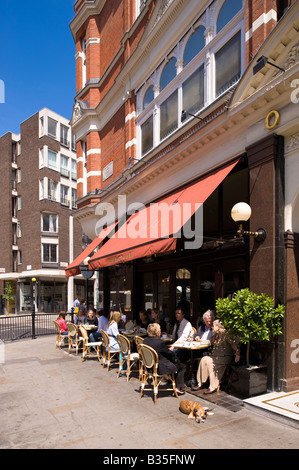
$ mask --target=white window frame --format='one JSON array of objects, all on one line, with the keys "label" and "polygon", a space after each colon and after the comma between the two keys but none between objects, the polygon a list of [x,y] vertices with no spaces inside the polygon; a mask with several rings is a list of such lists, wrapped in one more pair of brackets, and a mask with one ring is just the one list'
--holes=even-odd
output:
[{"label": "white window frame", "polygon": [[[58,232],[58,214],[48,213],[45,212],[41,214],[41,231],[45,233],[57,234]],[[54,217],[52,218],[56,218],[56,230],[45,230],[44,228],[43,221],[43,217],[45,216],[49,216],[49,218]],[[51,225],[49,219],[49,227],[49,229]]]},{"label": "white window frame", "polygon": [[[210,24],[205,24],[201,18],[195,22],[191,28],[183,35],[181,40],[177,44],[172,47],[172,51],[156,70],[152,71],[150,75],[140,87],[136,90],[137,98],[137,109],[136,126],[137,146],[136,150],[138,159],[142,158],[158,145],[170,137],[192,117],[187,115],[186,121],[182,122],[181,118],[183,102],[182,84],[202,65],[204,65],[204,106],[195,113],[199,115],[208,106],[222,95],[216,96],[216,73],[215,54],[239,31],[241,31],[241,76],[245,69],[245,2],[243,1],[243,8],[216,34],[216,26],[219,13],[224,3],[224,1],[219,4],[215,10],[211,9],[212,14],[206,14],[206,18],[210,18]],[[160,105],[177,89],[178,91],[178,124],[177,128],[163,139],[160,139]],[[184,51],[188,40],[196,28],[203,25],[205,29],[206,43],[203,49],[183,68]],[[153,148],[143,155],[141,148],[142,144],[141,125],[153,114]],[[167,60],[171,59],[174,55],[177,60],[177,75],[161,92],[159,84],[161,75]],[[143,103],[145,94],[150,86],[154,86],[154,100],[143,110]],[[226,94],[231,87],[229,87],[222,94]]]},{"label": "white window frame", "polygon": [[[58,264],[59,259],[58,244],[58,243],[42,240],[41,247],[41,259],[42,263],[45,263]],[[44,257],[44,247],[45,245],[54,246],[56,247],[56,259],[55,261],[45,260]]]}]

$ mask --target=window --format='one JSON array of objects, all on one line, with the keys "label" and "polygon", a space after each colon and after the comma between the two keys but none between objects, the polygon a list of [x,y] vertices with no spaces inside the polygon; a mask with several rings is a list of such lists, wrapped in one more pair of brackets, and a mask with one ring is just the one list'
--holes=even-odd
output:
[{"label": "window", "polygon": [[69,206],[68,195],[69,188],[63,185],[60,185],[60,200],[61,204],[65,205]]},{"label": "window", "polygon": [[18,205],[18,210],[21,210],[22,206],[21,200],[21,196],[19,196],[17,197]]},{"label": "window", "polygon": [[176,74],[176,58],[172,57],[169,62],[165,65],[163,71],[161,75],[160,84],[161,90],[162,90],[175,78]]},{"label": "window", "polygon": [[42,117],[44,116],[40,117],[40,122],[39,120],[40,124],[40,131],[39,135],[42,136],[44,135],[44,117]]},{"label": "window", "polygon": [[71,199],[72,208],[77,208],[77,190],[73,188],[72,189],[72,201]]},{"label": "window", "polygon": [[53,201],[57,201],[57,182],[55,182],[52,180],[48,179],[48,199]]},{"label": "window", "polygon": [[72,159],[71,160],[71,176],[72,180],[77,180],[77,164],[76,160]]},{"label": "window", "polygon": [[18,169],[17,172],[17,183],[21,183],[21,169]]},{"label": "window", "polygon": [[82,87],[83,89],[86,83],[86,38],[83,38],[81,42],[82,54]]},{"label": "window", "polygon": [[71,136],[71,149],[74,151],[76,151],[76,137],[74,133],[72,131]]},{"label": "window", "polygon": [[44,195],[44,181],[43,179],[39,181],[39,197],[40,201],[42,198],[43,200],[45,196]]},{"label": "window", "polygon": [[19,239],[22,235],[21,230],[21,224],[19,221],[17,224],[17,236]]},{"label": "window", "polygon": [[61,154],[60,161],[60,172],[62,176],[69,177],[69,158],[62,155]]},{"label": "window", "polygon": [[141,127],[142,139],[142,155],[144,155],[150,150],[153,148],[153,116],[149,116],[151,117],[145,121],[142,125]]},{"label": "window", "polygon": [[48,136],[52,137],[56,139],[57,133],[57,121],[49,117],[48,118]]},{"label": "window", "polygon": [[40,149],[39,156],[40,160],[39,165],[40,168],[43,168],[45,166],[44,153],[44,149],[42,149],[44,148]]},{"label": "window", "polygon": [[65,126],[61,124],[60,127],[60,140],[61,144],[67,147],[69,146],[68,135],[68,127]]},{"label": "window", "polygon": [[144,7],[146,3],[146,0],[136,0],[136,17],[138,17]]},{"label": "window", "polygon": [[241,36],[239,32],[231,39],[215,54],[216,70],[216,97],[222,93],[239,79],[241,74]]},{"label": "window", "polygon": [[41,219],[42,217],[42,231],[45,232],[57,233],[58,231],[58,226],[57,221],[58,217],[57,214],[42,214]]},{"label": "window", "polygon": [[[220,96],[233,86],[240,78],[245,65],[243,58],[242,50],[245,46],[245,13],[242,0],[211,2],[202,17],[197,19],[182,35],[177,44],[170,41],[170,49],[167,58],[154,70],[149,70],[149,75],[137,93],[137,115],[136,120],[138,141],[137,146],[137,158],[142,157],[149,152],[179,128],[185,124],[182,110],[195,114],[201,112]],[[216,30],[222,32],[217,34]],[[188,119],[193,119],[188,115]]]},{"label": "window", "polygon": [[48,150],[48,168],[55,170],[57,170],[57,153],[49,149]]},{"label": "window", "polygon": [[56,263],[58,262],[57,251],[57,245],[55,244],[42,244],[42,262],[47,262]]},{"label": "window", "polygon": [[203,26],[199,26],[195,31],[190,37],[185,48],[184,55],[184,65],[187,65],[205,46],[205,37],[204,35],[205,29]]},{"label": "window", "polygon": [[22,252],[20,251],[18,251],[18,264],[22,264]]},{"label": "window", "polygon": [[198,69],[184,82],[182,87],[183,91],[183,109],[193,114],[200,110],[204,105],[204,65],[203,65]]},{"label": "window", "polygon": [[224,26],[242,9],[242,0],[226,0],[223,5],[218,16],[217,23],[217,32],[218,32],[225,27]]},{"label": "window", "polygon": [[146,108],[154,99],[154,93],[153,86],[151,86],[146,92],[144,97],[143,104],[143,108]]},{"label": "window", "polygon": [[161,104],[160,111],[160,138],[161,140],[167,136],[172,132],[178,127],[178,92],[176,91]]}]

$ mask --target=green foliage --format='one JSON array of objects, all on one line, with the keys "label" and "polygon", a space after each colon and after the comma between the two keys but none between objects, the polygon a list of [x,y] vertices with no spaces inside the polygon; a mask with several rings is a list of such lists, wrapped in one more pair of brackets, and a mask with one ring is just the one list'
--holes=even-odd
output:
[{"label": "green foliage", "polygon": [[14,300],[13,292],[13,288],[10,282],[8,282],[7,281],[6,286],[4,289],[4,294],[2,295],[3,299],[7,300],[8,301]]},{"label": "green foliage", "polygon": [[284,316],[285,308],[283,305],[278,305],[275,309],[273,299],[265,294],[255,294],[247,288],[236,292],[231,300],[227,298],[223,299],[219,298],[216,302],[216,314],[229,334],[239,338],[241,342],[248,343],[251,341],[270,341],[272,338],[282,334],[282,320]]}]

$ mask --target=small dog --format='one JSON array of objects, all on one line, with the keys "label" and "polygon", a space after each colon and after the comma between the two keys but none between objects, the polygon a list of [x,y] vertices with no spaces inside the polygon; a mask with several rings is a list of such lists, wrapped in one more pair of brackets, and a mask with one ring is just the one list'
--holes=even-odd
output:
[{"label": "small dog", "polygon": [[195,419],[196,423],[200,423],[205,421],[207,415],[211,415],[215,414],[213,413],[207,408],[202,406],[196,402],[184,399],[185,400],[181,400],[179,408],[181,412],[185,413],[183,414],[188,414],[188,419]]}]

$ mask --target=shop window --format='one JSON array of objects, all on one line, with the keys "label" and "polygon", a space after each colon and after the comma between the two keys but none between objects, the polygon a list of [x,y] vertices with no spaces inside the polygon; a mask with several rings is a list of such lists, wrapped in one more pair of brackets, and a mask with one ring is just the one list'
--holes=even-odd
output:
[{"label": "shop window", "polygon": [[219,96],[221,94],[231,86],[239,80],[241,73],[241,33],[239,32],[234,36],[215,54],[216,72],[216,96]]},{"label": "shop window", "polygon": [[191,314],[190,313],[191,291],[191,274],[189,270],[185,268],[181,268],[176,271],[176,306],[182,306],[185,310],[187,315]]},{"label": "shop window", "polygon": [[143,281],[144,301],[144,308],[145,310],[154,308],[154,286],[153,273],[151,272],[147,272],[149,273],[144,273]]},{"label": "shop window", "polygon": [[166,64],[161,75],[160,82],[160,89],[162,90],[175,78],[176,74],[176,58],[172,57]]},{"label": "shop window", "polygon": [[199,26],[195,31],[189,38],[185,48],[184,55],[184,65],[187,65],[205,46],[205,37],[204,35],[205,29],[203,26]]},{"label": "shop window", "polygon": [[217,23],[217,32],[219,32],[242,8],[242,0],[226,0],[223,5],[218,16]]},{"label": "shop window", "polygon": [[158,271],[158,307],[164,319],[168,321],[169,319],[170,311],[169,313],[170,295],[169,289],[170,281],[170,275],[168,270]]},{"label": "shop window", "polygon": [[199,267],[198,284],[198,291],[199,297],[198,301],[200,318],[206,310],[215,308],[215,268],[213,264],[208,264],[206,265],[202,265]]},{"label": "shop window", "polygon": [[184,82],[182,86],[183,94],[183,109],[193,114],[200,110],[204,105],[204,65],[202,65]]}]

